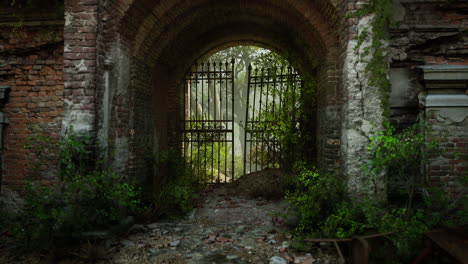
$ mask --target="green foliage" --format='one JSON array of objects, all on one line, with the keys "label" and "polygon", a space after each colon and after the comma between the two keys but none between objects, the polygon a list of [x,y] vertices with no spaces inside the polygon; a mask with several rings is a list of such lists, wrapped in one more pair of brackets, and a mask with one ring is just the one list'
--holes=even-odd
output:
[{"label": "green foliage", "polygon": [[290,64],[287,59],[277,53],[270,51],[266,51],[264,50],[261,52],[256,53],[252,61],[253,62],[253,66],[257,68],[270,69],[274,69],[272,68],[278,69],[278,70],[282,68],[285,69],[290,66]]},{"label": "green foliage", "polygon": [[44,160],[45,150],[55,146],[60,148],[60,174],[55,177],[51,183],[43,180],[40,173],[31,174],[27,180],[25,189],[24,206],[13,224],[13,233],[24,249],[51,249],[56,246],[58,237],[64,237],[71,238],[73,234],[79,236],[80,232],[105,228],[119,223],[123,218],[127,210],[134,211],[139,203],[139,191],[123,177],[117,174],[99,167],[100,162],[93,162],[89,164],[90,147],[92,136],[88,135],[79,136],[70,130],[68,135],[61,142],[57,143],[40,133],[36,134],[29,138],[26,147],[34,151],[37,159],[33,168],[37,169],[44,168]]},{"label": "green foliage", "polygon": [[427,225],[441,227],[449,227],[447,228],[461,227],[468,228],[468,196],[466,195],[468,184],[466,177],[461,179],[460,185],[462,188],[462,192],[455,197],[447,190],[439,187],[427,187],[423,193],[423,206],[425,210],[425,214]]},{"label": "green foliage", "polygon": [[349,15],[352,16],[363,17],[369,15],[373,15],[370,28],[369,26],[359,33],[358,38],[357,51],[361,48],[363,43],[369,43],[370,45],[363,48],[363,52],[359,54],[362,61],[367,63],[365,70],[369,77],[369,85],[377,88],[380,92],[384,114],[387,119],[390,117],[390,99],[391,85],[388,76],[388,59],[389,51],[387,46],[389,41],[389,35],[387,32],[388,24],[395,25],[395,24],[392,18],[392,0],[369,0],[363,8]]},{"label": "green foliage", "polygon": [[[195,174],[195,177],[205,183],[229,181],[230,177],[225,179],[225,176],[230,175],[237,177],[241,176],[242,162],[242,157],[238,155],[234,157],[235,162],[234,173],[232,170],[231,156],[234,154],[232,150],[232,143],[224,142],[215,142],[216,140],[220,140],[220,138],[211,138],[217,135],[198,135],[199,142],[191,142],[192,145],[187,145],[185,149],[185,161],[186,165],[180,164],[180,166],[190,166],[193,168],[188,172]],[[167,160],[161,162],[166,164]],[[181,158],[175,158],[178,160]]]},{"label": "green foliage", "polygon": [[294,167],[292,181],[292,190],[287,192],[285,197],[293,211],[295,211],[299,219],[299,223],[295,230],[297,235],[319,231],[319,227],[323,222],[327,216],[331,214],[335,204],[341,201],[344,196],[344,188],[342,179],[334,176],[319,172],[318,169],[303,162],[297,162]]},{"label": "green foliage", "polygon": [[[455,197],[449,192],[443,189],[425,187],[422,183],[421,166],[428,164],[429,156],[439,154],[439,142],[443,135],[435,135],[429,127],[417,124],[398,133],[390,124],[385,124],[386,129],[375,133],[370,139],[368,148],[372,157],[363,167],[363,172],[372,178],[382,173],[386,173],[390,185],[396,190],[401,190],[407,201],[403,206],[397,203],[387,204],[367,199],[352,199],[342,190],[341,179],[329,176],[325,176],[303,163],[297,164],[295,176],[293,180],[295,189],[286,196],[293,209],[298,212],[300,223],[296,231],[299,237],[309,235],[333,238],[347,238],[362,235],[384,232],[393,232],[387,237],[397,251],[398,262],[407,263],[421,249],[423,240],[423,233],[434,228],[466,226],[468,213],[467,204],[467,196],[463,191]],[[461,186],[467,186],[466,176],[461,175]],[[416,198],[416,194],[422,194],[422,200]],[[299,242],[298,247],[304,246]]]},{"label": "green foliage", "polygon": [[427,164],[430,155],[437,155],[440,151],[438,145],[439,139],[441,135],[434,135],[429,126],[416,123],[398,134],[388,121],[385,125],[386,129],[383,131],[377,131],[370,139],[368,149],[372,156],[370,160],[363,165],[363,170],[365,174],[369,175],[371,179],[381,174],[385,174],[387,179],[387,184],[389,188],[388,192],[393,193],[397,192],[405,194],[407,198],[407,208],[411,208],[416,189],[421,186],[423,176],[421,166]]},{"label": "green foliage", "polygon": [[429,228],[425,221],[425,215],[422,209],[410,211],[404,208],[396,208],[388,207],[370,200],[353,200],[345,199],[336,205],[336,210],[328,216],[321,227],[323,234],[328,237],[346,238],[373,233],[394,232],[387,237],[392,241],[396,248],[400,258],[406,259],[414,254],[421,245],[422,239],[422,235]]},{"label": "green foliage", "polygon": [[335,211],[328,216],[325,220],[321,228],[321,230],[326,237],[339,238],[347,238],[352,237],[356,235],[363,234],[368,226],[366,223],[364,213],[357,203],[352,202],[348,201],[343,201],[336,205]]},{"label": "green foliage", "polygon": [[164,170],[164,175],[161,175],[157,185],[159,187],[151,201],[159,216],[174,217],[183,216],[190,212],[193,208],[193,201],[196,199],[201,188],[201,183],[200,176],[195,173],[180,155],[180,154],[174,151],[169,151],[161,154],[158,160],[158,166]]},{"label": "green foliage", "polygon": [[[253,130],[265,131],[265,133],[253,133],[252,137],[259,141],[264,149],[258,152],[271,153],[275,154],[275,163],[289,172],[292,168],[292,165],[299,159],[312,163],[311,151],[314,145],[314,130],[308,123],[315,119],[311,116],[314,114],[313,107],[316,88],[316,84],[315,79],[311,79],[301,80],[291,75],[284,85],[275,85],[273,89],[265,90],[261,96],[271,99],[269,101],[265,99],[260,113],[256,115],[256,120],[261,122],[256,122]],[[277,64],[273,64],[272,68],[267,69],[269,75],[273,76],[283,74],[295,74],[290,66],[287,71],[283,72],[284,68],[278,68],[274,65],[283,65],[285,61],[278,61]],[[269,146],[265,142],[271,143]],[[270,148],[269,152],[265,148]]]}]

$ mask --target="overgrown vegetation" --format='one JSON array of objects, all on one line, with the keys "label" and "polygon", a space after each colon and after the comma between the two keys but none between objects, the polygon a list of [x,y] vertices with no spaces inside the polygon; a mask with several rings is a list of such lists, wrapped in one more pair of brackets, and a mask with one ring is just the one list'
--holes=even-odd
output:
[{"label": "overgrown vegetation", "polygon": [[157,160],[157,164],[161,171],[161,174],[156,186],[160,186],[154,193],[149,202],[154,209],[157,217],[170,217],[168,218],[184,216],[193,209],[193,201],[197,198],[200,191],[202,182],[201,175],[197,175],[181,156],[177,151],[168,151],[160,154]]},{"label": "overgrown vegetation", "polygon": [[[305,236],[336,238],[344,238],[380,232],[393,232],[388,237],[397,251],[399,261],[406,262],[417,253],[422,246],[424,232],[439,227],[455,227],[466,226],[468,211],[466,193],[460,193],[457,200],[445,189],[426,186],[422,180],[421,166],[427,165],[429,154],[437,154],[439,150],[437,137],[426,127],[416,124],[397,134],[391,124],[387,124],[388,129],[384,131],[379,131],[371,138],[368,149],[372,155],[370,161],[363,162],[363,173],[367,174],[372,180],[372,175],[386,172],[388,184],[392,190],[400,192],[399,200],[390,200],[385,203],[375,201],[370,198],[352,198],[347,194],[343,185],[343,180],[334,175],[329,175],[319,172],[316,168],[299,163],[294,174],[294,189],[286,197],[291,207],[296,210],[299,218],[299,225],[295,228],[295,233],[299,240]],[[461,186],[467,187],[466,176],[460,175]],[[400,198],[404,198],[402,204]]]},{"label": "overgrown vegetation", "polygon": [[[27,148],[35,154],[30,174],[26,180],[24,195],[24,203],[21,211],[15,216],[10,224],[13,235],[23,249],[32,250],[52,250],[64,242],[80,241],[82,232],[106,229],[119,224],[126,216],[127,212],[136,210],[139,200],[139,190],[123,176],[104,168],[101,160],[96,158],[91,154],[96,152],[93,146],[93,136],[88,134],[79,134],[70,129],[66,136],[57,144],[41,131],[28,138]],[[59,160],[60,168],[58,175],[52,175],[48,180],[44,179],[43,169],[47,169],[47,161],[54,160],[54,156],[50,155],[57,146],[60,150]]]},{"label": "overgrown vegetation", "polygon": [[382,107],[384,111],[383,114],[385,118],[384,122],[388,121],[390,114],[390,101],[391,85],[388,76],[389,62],[388,58],[389,54],[388,45],[390,36],[387,31],[389,25],[395,26],[395,22],[392,18],[392,11],[393,1],[389,0],[370,0],[359,10],[349,15],[361,18],[367,16],[371,16],[370,25],[362,29],[358,35],[356,50],[360,51],[359,56],[360,61],[366,63],[365,70],[369,82],[369,86],[374,87],[379,90],[381,98]]},{"label": "overgrown vegetation", "polygon": [[296,162],[293,171],[293,177],[291,180],[291,191],[287,192],[285,197],[291,207],[292,211],[296,212],[299,219],[299,223],[295,231],[296,235],[302,236],[304,234],[320,231],[320,224],[324,222],[327,216],[334,212],[334,206],[345,198],[343,180],[338,177],[334,177],[330,175],[325,175],[316,168],[304,162]]},{"label": "overgrown vegetation", "polygon": [[[390,199],[384,202],[373,200],[369,197],[352,197],[343,185],[344,180],[335,175],[321,172],[309,163],[296,162],[293,170],[292,189],[286,196],[292,210],[296,212],[300,222],[294,230],[297,248],[304,248],[303,237],[347,238],[361,235],[384,232],[391,232],[388,238],[398,254],[396,261],[407,263],[422,247],[423,233],[434,228],[463,226],[466,228],[468,210],[466,193],[459,193],[455,196],[446,189],[427,186],[424,180],[424,168],[428,165],[429,157],[441,154],[439,146],[441,135],[434,134],[428,126],[417,123],[398,134],[389,121],[389,109],[390,83],[387,76],[388,62],[388,51],[385,47],[388,41],[387,28],[391,20],[391,12],[392,2],[387,0],[371,0],[363,8],[351,15],[361,17],[372,15],[370,26],[362,30],[358,37],[357,49],[361,51],[359,60],[366,63],[366,73],[369,80],[369,85],[380,90],[384,116],[383,131],[375,131],[369,142],[370,159],[363,160],[362,171],[370,181],[364,184],[376,186],[375,178],[381,175],[386,175],[385,182]],[[461,181],[461,190],[466,192],[467,182],[466,175],[458,175]],[[280,122],[288,133],[285,137],[296,137],[295,132]]]}]

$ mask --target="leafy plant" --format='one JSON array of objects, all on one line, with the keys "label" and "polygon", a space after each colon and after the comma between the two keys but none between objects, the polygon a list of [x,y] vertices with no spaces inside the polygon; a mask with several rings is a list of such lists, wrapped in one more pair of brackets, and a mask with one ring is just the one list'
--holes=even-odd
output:
[{"label": "leafy plant", "polygon": [[376,132],[370,139],[368,149],[372,155],[371,159],[363,164],[363,171],[372,179],[380,174],[385,174],[387,180],[388,192],[391,194],[396,192],[405,194],[407,198],[407,202],[406,207],[411,209],[416,189],[423,183],[422,166],[427,164],[430,155],[434,155],[440,152],[437,138],[431,132],[430,127],[416,123],[408,128],[399,133],[397,133],[394,127],[389,122],[385,124],[386,130]]},{"label": "leafy plant", "polygon": [[340,178],[330,175],[320,173],[316,168],[303,162],[297,162],[294,167],[292,181],[292,191],[288,191],[285,197],[293,211],[297,213],[300,222],[296,228],[296,234],[300,235],[307,233],[320,231],[320,226],[330,213],[331,214],[335,204],[340,202],[344,197],[344,187]]},{"label": "leafy plant", "polygon": [[155,190],[155,194],[151,199],[150,203],[159,214],[170,217],[182,216],[193,210],[193,202],[196,198],[201,188],[202,181],[199,174],[196,174],[192,169],[180,155],[180,154],[174,151],[169,151],[160,154],[157,163],[158,165],[164,172],[159,178],[157,185],[159,188]]},{"label": "leafy plant", "polygon": [[102,262],[107,263],[112,263],[110,260],[112,251],[111,249],[107,249],[104,245],[92,243],[88,240],[87,243],[83,244],[80,248],[79,252],[73,254],[75,255],[86,263],[98,263]]},{"label": "leafy plant", "polygon": [[357,203],[345,200],[337,204],[335,211],[328,216],[324,221],[322,227],[321,225],[321,230],[326,237],[337,238],[347,238],[362,234],[370,227],[366,222],[366,218],[364,212]]},{"label": "leafy plant", "polygon": [[55,145],[61,150],[60,157],[60,174],[48,182],[43,180],[42,173],[31,174],[26,181],[24,201],[24,206],[14,223],[13,232],[25,249],[52,249],[60,237],[66,237],[70,238],[84,231],[107,227],[120,222],[127,211],[135,210],[139,202],[139,191],[123,177],[99,166],[102,162],[95,162],[90,159],[92,135],[79,136],[71,129],[61,142],[57,143],[40,133],[29,138],[26,147],[32,150],[38,158],[32,167],[36,169],[45,169],[43,165],[43,154]]}]

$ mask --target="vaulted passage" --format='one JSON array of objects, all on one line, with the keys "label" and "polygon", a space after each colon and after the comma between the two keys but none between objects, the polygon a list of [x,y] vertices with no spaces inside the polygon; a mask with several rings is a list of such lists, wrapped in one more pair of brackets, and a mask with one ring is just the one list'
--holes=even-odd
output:
[{"label": "vaulted passage", "polygon": [[[357,196],[374,195],[385,198],[387,184],[385,175],[371,177],[363,172],[362,164],[372,161],[373,152],[368,147],[376,131],[383,131],[385,122],[389,120],[398,131],[424,120],[432,125],[435,131],[451,131],[441,146],[445,154],[431,158],[423,173],[427,183],[457,191],[457,176],[467,170],[466,157],[454,153],[466,153],[467,135],[467,88],[466,1],[388,0],[385,7],[375,5],[377,1],[333,0],[31,0],[4,0],[0,5],[0,129],[2,126],[0,193],[13,198],[23,190],[36,150],[23,148],[38,133],[29,126],[41,126],[40,132],[57,144],[72,128],[79,134],[96,135],[106,151],[103,156],[107,167],[140,182],[150,190],[157,185],[161,175],[170,175],[158,161],[175,149],[179,159],[186,127],[187,94],[184,79],[193,69],[193,65],[223,49],[241,45],[253,45],[271,50],[288,59],[304,80],[315,80],[317,93],[306,101],[308,117],[300,124],[313,135],[308,145],[312,152],[300,155],[314,161],[322,170],[345,176],[349,194]],[[56,148],[50,151],[51,162],[40,176],[47,181],[53,180],[60,166],[52,163],[52,157],[58,157],[60,149]],[[257,132],[254,123],[246,125],[245,155],[249,156],[248,143],[257,152],[251,137]],[[258,158],[245,172],[256,170],[253,165],[274,167]],[[391,15],[399,23],[398,27],[384,25]],[[349,14],[360,10],[366,15],[354,17]],[[219,111],[211,116],[220,118]]]},{"label": "vaulted passage", "polygon": [[[154,1],[136,0],[131,5],[121,6],[119,10],[125,10],[117,28],[104,28],[111,32],[106,48],[106,54],[110,62],[109,73],[103,82],[109,85],[101,93],[111,101],[103,104],[102,111],[103,117],[97,122],[104,122],[101,134],[107,134],[116,147],[114,160],[117,165],[128,159],[128,169],[144,181],[152,181],[156,172],[146,164],[145,156],[149,153],[160,153],[180,144],[180,131],[182,131],[184,91],[181,87],[180,82],[198,58],[208,56],[226,48],[238,45],[255,45],[273,50],[288,59],[303,75],[316,78],[318,85],[316,109],[310,109],[318,114],[312,125],[317,128],[317,160],[319,165],[325,169],[338,170],[340,165],[339,142],[341,124],[339,110],[342,99],[339,82],[338,31],[339,14],[331,2],[323,1],[273,1],[269,0],[235,1],[204,0],[200,1]],[[135,136],[128,138],[121,128],[128,127],[129,123]],[[118,114],[129,107],[129,115]],[[128,155],[124,151],[118,152],[119,146],[124,149],[128,147]]]}]

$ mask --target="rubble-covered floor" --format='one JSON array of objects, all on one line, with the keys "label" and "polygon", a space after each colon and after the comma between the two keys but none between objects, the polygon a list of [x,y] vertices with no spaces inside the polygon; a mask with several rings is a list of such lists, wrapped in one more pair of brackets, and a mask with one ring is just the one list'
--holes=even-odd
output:
[{"label": "rubble-covered floor", "polygon": [[[313,263],[338,263],[338,257],[333,248],[323,245],[316,248],[311,252],[297,252],[290,247],[292,238],[289,228],[282,218],[286,213],[286,205],[284,201],[270,201],[258,198],[250,199],[234,196],[232,190],[222,186],[214,188],[209,188],[204,191],[196,209],[185,219],[170,221],[164,221],[148,224],[136,224],[132,226],[127,235],[107,241],[108,259],[96,263],[114,263],[121,264],[125,263],[180,264],[230,264],[252,263],[257,264],[265,263],[269,264],[298,263],[308,264]],[[5,250],[0,258],[0,263],[87,263],[75,258],[66,260],[52,261],[46,257],[34,255],[14,256],[5,255]]]},{"label": "rubble-covered floor", "polygon": [[219,187],[206,190],[200,208],[195,209],[187,219],[169,223],[165,222],[133,226],[129,236],[121,241],[116,246],[116,253],[112,259],[117,263],[180,263],[201,264],[224,263],[304,263],[338,263],[335,253],[332,249],[316,249],[313,253],[295,252],[290,246],[292,238],[286,225],[280,216],[286,212],[286,204],[281,201],[268,201],[260,199],[247,199],[230,195],[227,189],[223,187]]}]

